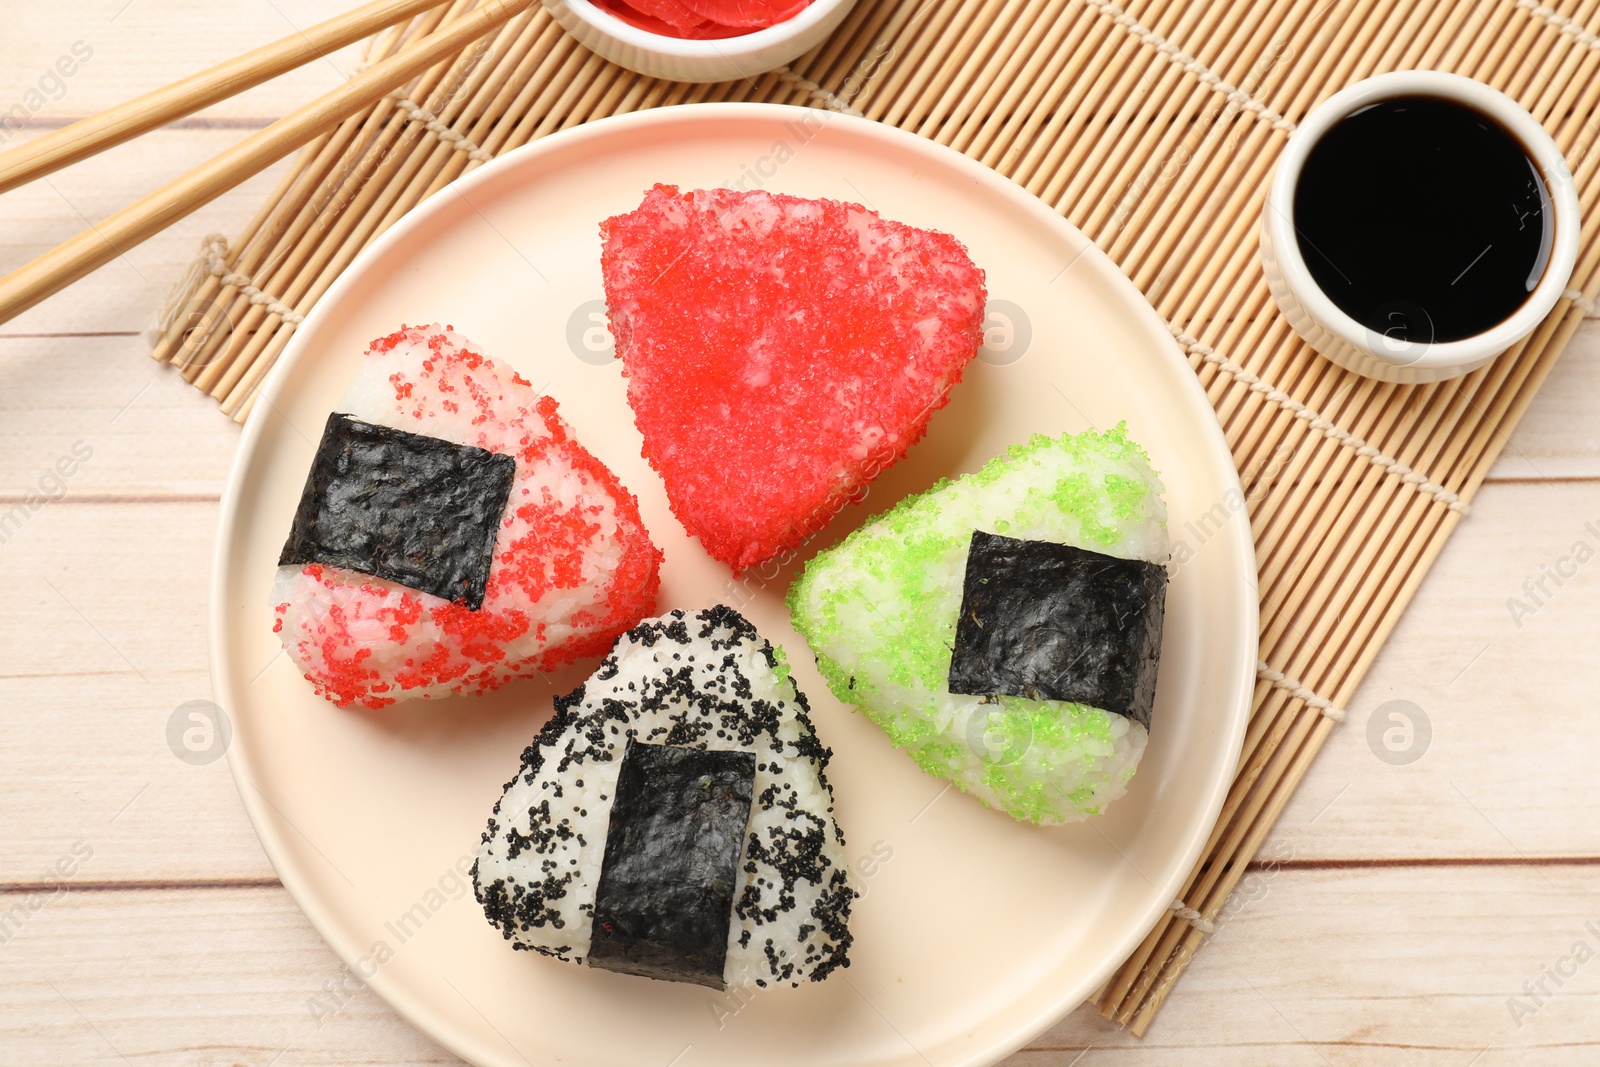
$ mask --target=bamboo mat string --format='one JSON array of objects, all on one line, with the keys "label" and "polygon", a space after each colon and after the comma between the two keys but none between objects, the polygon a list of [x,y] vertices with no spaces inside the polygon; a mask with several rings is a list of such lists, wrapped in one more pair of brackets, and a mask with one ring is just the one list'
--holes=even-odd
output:
[{"label": "bamboo mat string", "polygon": [[[599,60],[565,35],[541,8],[524,13],[481,44],[351,117],[297,155],[256,217],[231,244],[214,234],[161,312],[153,351],[242,421],[295,327],[357,253],[416,204],[487,160],[562,128],[639,109],[720,99],[794,103],[894,124],[950,146],[1010,177],[1062,213],[1120,265],[1161,314],[1214,407],[1241,476],[1244,512],[1257,548],[1261,636],[1251,714],[1235,780],[1202,855],[1164,916],[1093,998],[1104,1014],[1143,1035],[1200,945],[1243,912],[1232,895],[1335,725],[1351,718],[1350,699],[1545,377],[1600,291],[1600,0],[1300,0],[861,0],[829,41],[783,68],[743,82],[689,86],[646,79]],[[1532,336],[1486,367],[1456,381],[1411,387],[1357,378],[1309,352],[1278,313],[1258,268],[1257,226],[1275,159],[1300,118],[1339,87],[1379,71],[1421,66],[1471,75],[1519,99],[1552,133],[1569,159],[1585,214],[1578,267],[1561,303]],[[383,59],[479,1],[451,0],[372,39],[364,63]]]}]

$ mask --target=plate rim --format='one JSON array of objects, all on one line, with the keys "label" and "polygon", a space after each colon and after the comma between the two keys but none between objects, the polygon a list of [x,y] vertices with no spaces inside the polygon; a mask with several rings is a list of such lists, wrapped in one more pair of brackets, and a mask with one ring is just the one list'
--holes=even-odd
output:
[{"label": "plate rim", "polygon": [[[373,263],[447,205],[438,193],[409,211],[361,251],[335,279],[298,328],[256,390],[268,404],[255,403],[240,435],[220,504],[210,571],[207,645],[213,694],[225,716],[235,683],[224,640],[227,543],[232,537],[244,489],[245,458],[254,454],[280,381],[299,363],[314,326]],[[952,1067],[986,1067],[1013,1053],[1078,1007],[1122,965],[1170,908],[1214,830],[1236,774],[1249,719],[1259,651],[1259,600],[1245,595],[1239,635],[1241,647],[1252,650],[1249,663],[1236,665],[1225,771],[1214,779],[1200,828],[1171,876],[1108,958],[1075,987],[1062,989],[1023,1025],[956,1062]],[[964,175],[1082,245],[1076,260],[1088,256],[1126,298],[1127,305],[1156,339],[1165,359],[1183,369],[1178,388],[1210,415],[1199,429],[1227,459],[1226,489],[1244,492],[1216,412],[1166,321],[1114,260],[1069,220],[1011,178],[947,146],[892,125],[839,112],[828,112],[828,125],[842,124],[847,133],[887,141],[899,150]],[[545,136],[499,156],[442,187],[465,197],[474,187],[533,157],[560,152],[583,141],[624,135],[632,128],[665,124],[815,118],[818,108],[746,101],[671,105],[599,118]],[[315,931],[349,969],[364,956],[310,886],[311,879],[290,858],[284,835],[256,781],[249,747],[235,731],[226,753],[231,775],[258,841],[282,884]],[[363,982],[409,1024],[464,1061],[486,1067],[504,1059],[439,1017],[428,998],[416,996],[381,969]],[[1230,524],[1227,541],[1249,575],[1260,573],[1248,524]]]}]

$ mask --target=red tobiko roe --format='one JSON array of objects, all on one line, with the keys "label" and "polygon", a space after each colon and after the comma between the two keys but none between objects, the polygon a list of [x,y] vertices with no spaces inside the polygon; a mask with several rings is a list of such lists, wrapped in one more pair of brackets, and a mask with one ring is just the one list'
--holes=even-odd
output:
[{"label": "red tobiko roe", "polygon": [[742,36],[790,19],[808,6],[811,0],[590,0],[595,6],[635,27],[658,35],[682,39],[711,40]]}]

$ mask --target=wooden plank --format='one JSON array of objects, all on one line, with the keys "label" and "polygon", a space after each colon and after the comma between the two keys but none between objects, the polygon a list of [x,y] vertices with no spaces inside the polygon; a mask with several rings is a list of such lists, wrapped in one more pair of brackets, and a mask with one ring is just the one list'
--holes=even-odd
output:
[{"label": "wooden plank", "polygon": [[[1260,877],[1248,902],[1198,957],[1163,1016],[1143,1043],[1119,1032],[1087,1007],[1072,1013],[1007,1063],[1008,1067],[1064,1067],[1076,1063],[1241,1067],[1292,1064],[1446,1067],[1524,1063],[1589,1065],[1600,1053],[1600,963],[1573,963],[1574,944],[1600,949],[1600,868],[1279,871]],[[273,888],[62,893],[33,911],[3,947],[7,966],[0,970],[0,1041],[11,1064],[175,1062],[302,1065],[367,1062],[436,1064],[456,1062],[391,1013],[369,990],[332,998],[323,984],[339,982],[343,969],[280,888]],[[1542,981],[1551,994],[1536,1005],[1522,984]],[[1555,985],[1545,969],[1575,971]],[[6,908],[27,898],[0,894]],[[472,908],[466,897],[448,907]]]},{"label": "wooden plank", "polygon": [[6,676],[25,677],[120,675],[126,684],[145,685],[161,674],[205,672],[207,666],[205,606],[216,503],[163,503],[131,508],[110,504],[73,504],[45,502],[36,512],[20,505],[20,527],[15,518],[5,524],[10,533],[0,552],[0,583],[27,606],[26,623],[0,628],[0,660]]},{"label": "wooden plank", "polygon": [[510,0],[503,4],[479,7],[453,20],[418,45],[390,57],[273,125],[254,133],[222,153],[109,216],[61,246],[0,280],[0,314],[8,319],[68,286],[93,270],[122,257],[122,248],[138,245],[265,168],[310,145],[359,109],[375,104],[436,64],[452,61],[458,52],[529,8],[531,0]]},{"label": "wooden plank", "polygon": [[[7,12],[7,32],[0,39],[0,117],[20,106],[33,126],[52,125],[91,114],[309,26],[354,5],[344,0],[283,0],[254,4],[218,4],[195,0],[70,0],[64,3],[11,5]],[[342,50],[201,112],[210,119],[254,125],[278,116],[342,83],[359,58],[359,45]]]},{"label": "wooden plank", "polygon": [[[337,0],[295,0],[233,9],[194,1],[155,5],[120,0],[92,3],[79,1],[63,12],[58,5],[23,5],[8,15],[8,31],[0,41],[0,145],[22,144],[41,128],[60,125],[332,15],[344,6]],[[246,134],[344,81],[360,50],[353,47],[205,111],[176,129],[160,130],[10,193],[0,201],[0,272],[15,268],[241,139]],[[214,231],[232,235],[255,211],[286,164],[280,163],[78,283],[70,297],[64,294],[0,326],[0,335],[65,332],[143,331],[192,259],[203,235]],[[31,132],[13,133],[21,124],[19,107],[26,115]]]},{"label": "wooden plank", "polygon": [[[1600,557],[1600,482],[1486,485],[1471,515],[1445,550],[1350,706],[1350,718],[1333,735],[1270,839],[1285,854],[1303,857],[1544,856],[1596,853],[1592,826],[1565,814],[1592,809],[1592,768],[1583,739],[1594,737],[1593,696],[1600,683],[1600,664],[1593,653],[1600,636],[1600,562],[1576,563],[1576,545]],[[1429,723],[1431,743],[1406,736],[1405,717],[1420,721],[1417,711],[1390,701],[1409,701]],[[1573,573],[1558,587],[1545,576],[1546,568]],[[1548,594],[1524,589],[1523,579],[1543,580]],[[1376,742],[1369,742],[1369,722],[1376,713],[1380,723]]]},{"label": "wooden plank", "polygon": [[127,505],[74,503],[69,496],[30,513],[25,504],[0,504],[0,523],[8,533],[0,551],[0,580],[28,603],[27,613],[0,631],[0,700],[9,739],[0,749],[0,841],[0,882],[34,881],[67,841],[82,836],[100,847],[92,877],[102,881],[273,876],[247,822],[225,761],[195,767],[181,761],[169,747],[167,725],[181,703],[211,697],[204,636],[210,551],[217,504],[210,502]]},{"label": "wooden plank", "polygon": [[[1073,1063],[1179,1067],[1194,1064],[1224,1067],[1347,1067],[1507,1067],[1512,1064],[1575,1065],[1595,1063],[1600,972],[1600,909],[1594,905],[1600,874],[1594,867],[1533,868],[1266,871],[1249,877],[1235,908],[1191,966],[1144,1041],[1135,1040],[1086,1008],[1076,1012],[1010,1061],[1007,1067],[1068,1067]],[[1543,981],[1550,994],[1534,1002],[1523,986]],[[1556,983],[1544,976],[1545,968],[1576,972]],[[1574,945],[1585,942],[1582,963],[1573,960]]]},{"label": "wooden plank", "polygon": [[[162,892],[68,892],[35,910],[2,948],[7,965],[0,973],[0,1042],[7,1064],[118,1064],[140,1062],[296,1067],[300,1065],[363,1062],[403,1065],[459,1063],[395,1015],[379,998],[351,983],[331,1014],[315,1018],[307,1006],[311,998],[332,996],[322,986],[342,979],[343,968],[281,888]],[[9,907],[28,899],[21,894],[0,894],[0,906]],[[99,858],[98,850],[83,868],[85,878]],[[72,840],[59,847],[68,854]]]},{"label": "wooden plank", "polygon": [[0,747],[0,810],[8,813],[0,837],[0,885],[39,882],[69,842],[83,838],[96,850],[81,877],[98,883],[275,880],[275,874],[253,833],[225,759],[197,767],[180,760],[168,745],[168,729],[182,704],[211,698],[209,675],[193,670],[149,672],[147,682],[124,671],[62,678],[0,677],[0,698],[8,734],[26,741]]},{"label": "wooden plank", "polygon": [[1597,430],[1594,413],[1600,409],[1600,320],[1586,319],[1533,402],[1488,476],[1492,479],[1549,479],[1600,478],[1600,434]]},{"label": "wooden plank", "polygon": [[[159,130],[0,197],[0,270],[8,271],[27,262],[241,139],[239,130]],[[232,236],[254,213],[287,163],[280,163],[212,202],[183,221],[124,254],[63,292],[0,326],[0,334],[134,332],[148,329],[172,288],[193,261],[205,233],[220,232]]]},{"label": "wooden plank", "polygon": [[[197,497],[219,499],[239,435],[239,426],[218,414],[215,403],[184,381],[174,368],[148,359],[149,344],[142,336],[114,336],[0,338],[0,378],[8,384],[0,394],[0,500],[16,503],[30,491],[65,492],[72,499]],[[64,462],[71,474],[63,478],[56,464]],[[215,522],[209,512],[201,527]]]}]

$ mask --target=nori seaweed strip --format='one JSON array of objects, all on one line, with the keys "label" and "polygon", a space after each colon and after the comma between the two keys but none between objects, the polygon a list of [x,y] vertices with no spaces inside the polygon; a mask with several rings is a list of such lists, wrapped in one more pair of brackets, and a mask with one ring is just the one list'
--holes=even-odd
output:
[{"label": "nori seaweed strip", "polygon": [[514,457],[359,420],[336,412],[328,420],[278,565],[319,563],[369,574],[476,609],[482,607],[497,535],[515,475]]},{"label": "nori seaweed strip", "polygon": [[630,740],[624,754],[612,806],[604,857],[594,905],[589,965],[618,972],[724,988],[724,967],[737,871],[750,811],[756,759],[753,752],[691,749]]},{"label": "nori seaweed strip", "polygon": [[1144,561],[1128,560],[1053,542],[1021,540],[974,530],[966,565],[962,600],[948,680],[951,693],[991,696],[1008,695],[1082,703],[1125,716],[1149,727],[1154,698],[1161,642],[1167,574],[1165,567]]}]

